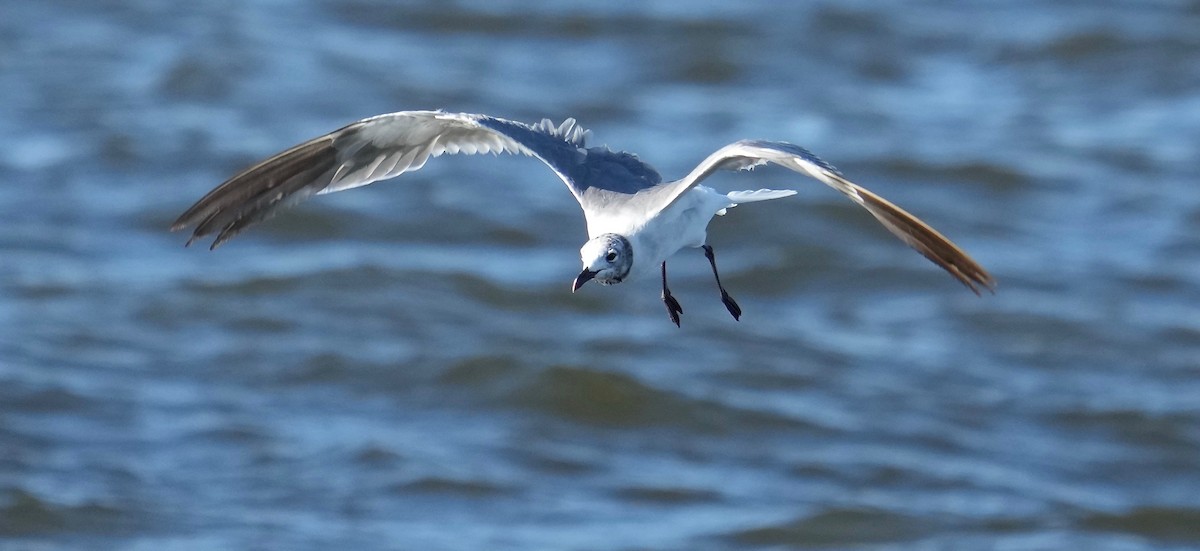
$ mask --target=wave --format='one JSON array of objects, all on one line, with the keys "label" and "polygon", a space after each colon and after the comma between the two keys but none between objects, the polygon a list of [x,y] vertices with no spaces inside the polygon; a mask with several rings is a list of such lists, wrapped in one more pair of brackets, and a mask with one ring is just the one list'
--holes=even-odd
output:
[{"label": "wave", "polygon": [[642,427],[671,426],[709,433],[724,433],[790,426],[809,427],[806,423],[775,413],[738,408],[709,399],[692,397],[679,392],[656,388],[627,374],[603,371],[577,366],[555,366],[541,371],[524,381],[502,397],[501,402],[506,406],[539,412],[553,417],[583,424],[612,427]]},{"label": "wave", "polygon": [[1168,540],[1177,540],[1200,541],[1200,509],[1180,507],[1145,506],[1136,508],[1120,513],[1097,513],[1086,516],[1080,522],[1082,527],[1093,530],[1121,532],[1135,534],[1140,536]]},{"label": "wave", "polygon": [[125,511],[107,504],[89,502],[73,505],[57,503],[20,488],[4,491],[0,503],[0,536],[31,536],[83,532],[92,533],[117,531],[128,527],[132,520]]},{"label": "wave", "polygon": [[875,509],[840,508],[828,510],[792,520],[729,533],[727,538],[741,545],[771,546],[830,545],[864,544],[906,541],[911,541],[932,533],[934,528],[928,521],[908,516]]}]

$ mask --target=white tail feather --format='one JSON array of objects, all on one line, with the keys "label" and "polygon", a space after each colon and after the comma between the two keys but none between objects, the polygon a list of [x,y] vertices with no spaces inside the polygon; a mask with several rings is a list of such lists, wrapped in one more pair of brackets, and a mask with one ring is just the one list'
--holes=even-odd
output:
[{"label": "white tail feather", "polygon": [[787,197],[798,193],[793,190],[782,190],[760,189],[752,191],[737,191],[728,193],[727,196],[734,204],[762,201]]},{"label": "white tail feather", "polygon": [[782,190],[760,189],[751,191],[737,191],[728,193],[726,197],[730,200],[730,204],[716,213],[719,216],[724,216],[728,208],[734,207],[741,203],[747,203],[782,198],[797,194],[795,190]]}]

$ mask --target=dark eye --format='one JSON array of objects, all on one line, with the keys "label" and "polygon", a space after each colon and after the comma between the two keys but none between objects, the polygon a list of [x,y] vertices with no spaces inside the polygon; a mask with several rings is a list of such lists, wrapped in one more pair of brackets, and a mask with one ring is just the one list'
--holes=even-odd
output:
[{"label": "dark eye", "polygon": [[614,251],[609,251],[605,258],[607,262],[614,262],[617,258],[618,254]]}]

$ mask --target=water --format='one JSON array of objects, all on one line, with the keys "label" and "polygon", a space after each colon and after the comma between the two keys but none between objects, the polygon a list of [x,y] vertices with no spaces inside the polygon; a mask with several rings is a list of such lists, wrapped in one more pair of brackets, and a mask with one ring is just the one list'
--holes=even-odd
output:
[{"label": "water", "polygon": [[[1200,549],[1200,192],[1200,5],[1193,1],[1125,2],[739,2],[422,2],[0,2],[0,505],[0,549],[727,549],[813,547],[889,549]],[[724,280],[747,313],[738,324],[722,308],[701,253],[686,251],[672,261],[673,291],[685,308],[682,330],[669,324],[653,280],[569,293],[585,229],[573,201],[549,171],[524,158],[444,158],[399,181],[314,200],[210,253],[165,230],[173,218],[209,188],[256,159],[365,115],[426,107],[527,119],[578,117],[599,142],[636,152],[675,178],[722,144],[749,137],[795,141],[815,151],[856,180],[920,215],[966,248],[998,277],[998,293],[978,299],[891,237],[840,195],[779,169],[710,179],[719,188],[798,187],[799,197],[738,208],[710,227]]]}]

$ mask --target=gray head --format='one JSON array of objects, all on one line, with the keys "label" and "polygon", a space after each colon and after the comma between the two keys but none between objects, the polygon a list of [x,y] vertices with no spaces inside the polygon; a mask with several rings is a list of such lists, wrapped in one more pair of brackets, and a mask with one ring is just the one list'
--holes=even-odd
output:
[{"label": "gray head", "polygon": [[590,240],[581,247],[580,253],[584,268],[574,281],[572,291],[578,290],[585,282],[594,279],[602,285],[610,285],[621,282],[629,274],[633,260],[633,252],[629,241],[621,235],[606,233],[598,236]]}]

